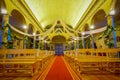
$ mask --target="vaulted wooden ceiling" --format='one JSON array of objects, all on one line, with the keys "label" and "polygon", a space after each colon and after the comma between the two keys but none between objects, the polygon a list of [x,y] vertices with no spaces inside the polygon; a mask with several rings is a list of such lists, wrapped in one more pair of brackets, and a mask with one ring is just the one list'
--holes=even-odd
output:
[{"label": "vaulted wooden ceiling", "polygon": [[74,28],[75,28],[80,19],[89,6],[91,4],[92,0],[25,0],[26,3],[33,13],[38,20],[39,22],[42,26],[42,28],[45,28],[47,25],[54,24],[54,22],[58,20],[62,20],[64,23],[70,25]]}]

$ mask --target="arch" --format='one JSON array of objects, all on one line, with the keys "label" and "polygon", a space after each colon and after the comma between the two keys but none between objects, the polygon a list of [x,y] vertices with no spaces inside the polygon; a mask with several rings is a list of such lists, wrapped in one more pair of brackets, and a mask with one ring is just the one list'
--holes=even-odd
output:
[{"label": "arch", "polygon": [[120,24],[120,0],[117,0],[115,4],[115,16],[114,14],[115,24],[116,26]]},{"label": "arch", "polygon": [[92,21],[92,25],[96,26],[95,27],[94,29],[97,29],[102,27],[107,26],[107,17],[105,17],[106,15],[105,11],[102,9],[100,10],[93,16]]},{"label": "arch", "polygon": [[54,45],[55,54],[58,55],[63,55],[63,52],[66,46],[64,45],[66,42],[66,38],[65,37],[60,35],[57,35],[52,38],[52,42]]},{"label": "arch", "polygon": [[11,12],[11,16],[9,18],[9,24],[10,24],[21,31],[25,32],[24,31],[26,30],[22,27],[27,24],[26,23],[24,16],[17,10],[15,9]]},{"label": "arch", "polygon": [[28,29],[28,34],[33,34],[34,30],[34,26],[31,24],[29,24]]},{"label": "arch", "polygon": [[64,36],[58,35],[56,37],[55,35],[52,39],[52,42],[55,43],[65,43],[66,42],[66,38]]}]

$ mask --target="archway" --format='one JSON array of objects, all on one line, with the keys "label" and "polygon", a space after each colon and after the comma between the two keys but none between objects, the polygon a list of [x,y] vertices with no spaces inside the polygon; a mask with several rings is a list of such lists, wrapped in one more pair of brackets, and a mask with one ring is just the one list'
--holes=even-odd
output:
[{"label": "archway", "polygon": [[56,56],[57,55],[63,55],[64,53],[64,51],[66,47],[65,42],[66,44],[66,40],[64,36],[57,35],[59,36],[54,36],[52,39],[52,44],[54,44],[54,48]]},{"label": "archway", "polygon": [[120,0],[117,0],[115,6],[115,13],[114,17],[115,21],[115,26],[116,26],[120,25]]},{"label": "archway", "polygon": [[[94,24],[94,29],[97,29],[107,26],[107,19],[105,11],[101,9],[102,10],[100,10],[93,16],[92,21],[93,26]],[[95,40],[92,42],[92,46],[95,48],[97,48],[97,46]],[[92,35],[95,37],[98,35],[96,34]]]},{"label": "archway", "polygon": [[[24,16],[18,10],[15,9],[12,10],[12,12],[11,12],[11,16],[9,16],[9,24],[15,28],[23,32],[27,31],[23,27],[24,25],[26,25],[26,22]],[[15,35],[16,37],[21,37],[22,39],[23,35],[22,34],[20,34],[10,29],[9,27],[8,29],[10,33],[10,37],[9,37],[9,35],[8,35],[8,43],[13,44],[15,47],[14,47],[15,49],[16,47],[23,48],[21,47],[23,45],[23,42],[24,40],[17,40],[15,39]],[[9,33],[8,33],[9,34]],[[10,38],[10,39],[9,39]],[[24,47],[24,46],[23,46]]]},{"label": "archway", "polygon": [[96,27],[93,29],[97,29],[102,27],[107,26],[107,17],[105,17],[106,15],[104,11],[105,10],[100,10],[93,16],[92,20],[92,24]]},{"label": "archway", "polygon": [[118,28],[117,30],[116,29],[117,36],[116,34],[117,42],[117,47],[120,47],[119,42],[120,44],[120,34],[119,36],[120,30],[118,30],[119,29],[120,25],[120,0],[116,0],[115,7],[115,13],[114,18],[115,22],[114,20],[115,24],[115,27]]},{"label": "archway", "polygon": [[26,22],[24,17],[19,11],[14,9],[12,12],[10,17],[9,18],[9,24],[10,24],[14,27],[20,30],[21,31],[25,32],[25,28],[24,30],[23,26],[26,25]]}]

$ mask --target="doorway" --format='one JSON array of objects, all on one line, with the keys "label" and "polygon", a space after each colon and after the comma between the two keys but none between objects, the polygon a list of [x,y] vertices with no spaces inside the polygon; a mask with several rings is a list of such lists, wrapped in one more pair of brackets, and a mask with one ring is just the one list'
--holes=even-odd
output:
[{"label": "doorway", "polygon": [[55,55],[63,55],[64,54],[63,49],[63,44],[55,44]]}]

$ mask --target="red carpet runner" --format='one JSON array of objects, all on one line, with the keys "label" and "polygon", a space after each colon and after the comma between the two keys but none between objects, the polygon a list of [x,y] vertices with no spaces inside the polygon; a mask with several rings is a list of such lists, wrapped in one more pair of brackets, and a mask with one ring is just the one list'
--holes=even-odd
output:
[{"label": "red carpet runner", "polygon": [[57,56],[52,66],[45,79],[46,80],[73,80],[64,62],[61,56]]}]

